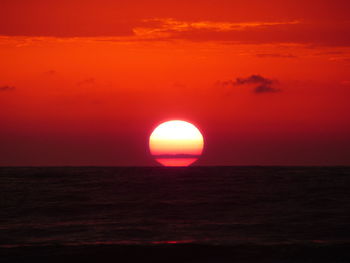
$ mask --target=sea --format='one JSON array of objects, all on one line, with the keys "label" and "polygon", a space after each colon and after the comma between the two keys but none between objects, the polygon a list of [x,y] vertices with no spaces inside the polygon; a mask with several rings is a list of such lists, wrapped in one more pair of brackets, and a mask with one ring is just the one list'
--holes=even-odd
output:
[{"label": "sea", "polygon": [[46,262],[78,261],[93,262],[350,262],[350,167],[238,167],[192,167],[0,167],[0,262],[26,262],[30,260]]}]

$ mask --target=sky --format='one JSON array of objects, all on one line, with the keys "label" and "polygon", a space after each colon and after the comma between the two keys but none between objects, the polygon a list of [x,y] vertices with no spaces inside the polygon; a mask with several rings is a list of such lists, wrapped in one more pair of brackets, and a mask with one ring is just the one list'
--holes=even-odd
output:
[{"label": "sky", "polygon": [[189,121],[198,127],[204,138],[204,152],[195,165],[350,165],[350,17],[350,2],[343,0],[285,0],[245,1],[223,0],[152,0],[148,1],[78,0],[0,0],[0,166],[57,166],[66,165],[149,166],[158,165],[149,153],[148,140],[154,128],[162,122],[174,119]]}]

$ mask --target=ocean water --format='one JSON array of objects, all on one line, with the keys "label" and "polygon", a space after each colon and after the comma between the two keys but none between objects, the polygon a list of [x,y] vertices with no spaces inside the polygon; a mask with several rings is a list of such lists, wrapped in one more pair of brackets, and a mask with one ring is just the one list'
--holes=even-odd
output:
[{"label": "ocean water", "polygon": [[0,171],[0,248],[5,249],[26,247],[71,246],[129,245],[152,246],[167,244],[191,244],[215,246],[276,246],[285,245],[308,246],[312,245],[331,246],[339,245],[348,247],[350,240],[350,167],[183,167],[46,167],[10,168],[2,167]]}]

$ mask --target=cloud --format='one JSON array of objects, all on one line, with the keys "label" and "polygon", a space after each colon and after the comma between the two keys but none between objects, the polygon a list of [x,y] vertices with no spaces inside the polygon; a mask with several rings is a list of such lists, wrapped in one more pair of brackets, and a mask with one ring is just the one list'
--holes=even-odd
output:
[{"label": "cloud", "polygon": [[239,86],[246,85],[253,86],[253,91],[258,94],[263,93],[273,93],[278,92],[281,90],[272,86],[278,83],[278,81],[266,78],[260,75],[251,75],[251,76],[244,78],[237,78],[235,82],[233,82],[233,86]]},{"label": "cloud", "polygon": [[226,88],[228,87],[233,88],[231,87],[242,86],[250,87],[252,88],[254,93],[258,94],[267,93],[274,93],[282,91],[274,86],[279,83],[277,82],[279,81],[267,78],[266,78],[260,75],[252,75],[245,78],[236,78],[235,82],[234,80],[221,81],[216,84],[218,84],[222,87]]},{"label": "cloud", "polygon": [[231,43],[255,44],[278,43],[294,43],[307,45],[324,46],[350,46],[349,29],[350,22],[343,21],[331,23],[321,23],[317,21],[291,20],[262,21],[240,22],[233,22],[225,21],[221,22],[215,21],[202,21],[178,20],[171,18],[155,18],[143,20],[138,26],[133,28],[134,38],[152,40],[166,40],[177,39],[195,41],[215,41]]},{"label": "cloud", "polygon": [[14,91],[16,88],[13,86],[8,86],[4,85],[6,86],[0,86],[0,92]]},{"label": "cloud", "polygon": [[49,70],[42,73],[45,75],[54,75],[58,73],[54,70]]},{"label": "cloud", "polygon": [[290,54],[273,53],[262,53],[260,54],[256,54],[256,57],[263,58],[270,58],[268,57],[273,58],[297,58],[297,56]]},{"label": "cloud", "polygon": [[94,85],[95,83],[95,79],[93,78],[88,78],[86,79],[85,79],[77,83],[78,86],[89,85]]},{"label": "cloud", "polygon": [[261,84],[263,85],[260,85],[256,87],[255,86],[254,92],[257,93],[266,93],[273,92],[271,93],[278,92],[280,91],[280,89],[277,89],[269,85]]},{"label": "cloud", "polygon": [[[197,42],[216,42],[230,44],[289,44],[306,45],[310,48],[317,48],[321,46],[340,47],[350,47],[350,21],[337,21],[331,22],[310,21],[303,19],[296,20],[292,18],[284,19],[278,19],[271,21],[259,18],[255,20],[238,20],[232,21],[227,17],[225,21],[220,18],[209,20],[192,19],[159,18],[156,17],[148,19],[138,18],[139,19],[121,21],[115,20],[106,26],[97,23],[88,28],[85,23],[80,23],[76,24],[75,18],[66,25],[50,25],[50,23],[41,23],[40,26],[35,24],[31,27],[19,27],[12,24],[13,20],[8,20],[4,21],[5,29],[0,29],[0,42],[3,41],[2,37],[7,38],[11,36],[12,41],[16,39],[18,47],[32,45],[45,39],[56,42],[58,37],[60,41],[77,41],[77,39],[90,42],[92,39],[96,41],[121,42],[126,41],[162,41],[183,40]],[[295,56],[288,54],[257,54],[258,57],[277,57],[292,58]],[[62,24],[66,23],[65,20],[59,20]],[[45,24],[45,28],[41,27]]]},{"label": "cloud", "polygon": [[197,41],[223,41],[245,43],[298,43],[305,44],[350,46],[350,23],[348,14],[349,6],[349,1],[345,0],[326,1],[328,0],[316,1],[288,0],[282,1],[270,0],[264,1],[250,0],[252,1],[206,0],[199,1],[193,0],[151,0],[147,1],[141,0],[120,1],[106,0],[73,1],[69,0],[52,1],[36,0],[27,1],[19,0],[1,0],[0,17],[0,35],[4,36],[59,37],[73,38],[96,37],[113,37],[128,41],[130,37],[137,40],[148,38],[157,41],[160,33],[166,39],[181,39]]},{"label": "cloud", "polygon": [[147,19],[142,21],[144,25],[143,29],[149,29],[154,32],[154,31],[165,32],[169,31],[176,32],[183,32],[195,30],[208,30],[222,32],[229,31],[242,30],[250,28],[263,27],[273,26],[280,25],[288,25],[301,23],[299,21],[275,22],[228,22],[204,21],[184,21],[178,20],[171,18],[154,18],[152,19]]},{"label": "cloud", "polygon": [[254,84],[262,84],[271,85],[273,81],[269,79],[265,78],[260,75],[252,75],[246,78],[237,78],[235,82],[234,81],[234,85]]},{"label": "cloud", "polygon": [[193,34],[194,38],[204,36],[213,33],[226,33],[244,31],[256,28],[266,28],[281,25],[293,25],[301,23],[297,20],[293,21],[282,22],[278,21],[274,22],[242,22],[238,23],[230,22],[202,21],[183,21],[170,18],[154,18],[152,19],[148,19],[142,20],[142,24],[138,27],[133,28],[133,33],[137,36],[143,38],[165,38],[163,39],[172,38],[187,38],[191,39]]}]

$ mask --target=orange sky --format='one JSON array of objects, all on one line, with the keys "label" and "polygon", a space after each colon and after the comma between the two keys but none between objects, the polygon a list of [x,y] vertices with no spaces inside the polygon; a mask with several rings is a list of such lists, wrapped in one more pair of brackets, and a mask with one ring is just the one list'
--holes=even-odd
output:
[{"label": "orange sky", "polygon": [[259,1],[191,0],[147,1],[135,0],[123,1],[101,0],[79,1],[3,0],[0,5],[0,165],[156,165],[148,151],[148,138],[155,125],[171,119],[183,119],[198,125],[205,139],[204,153],[196,165],[350,165],[350,124],[349,120],[350,72],[350,1]]}]

